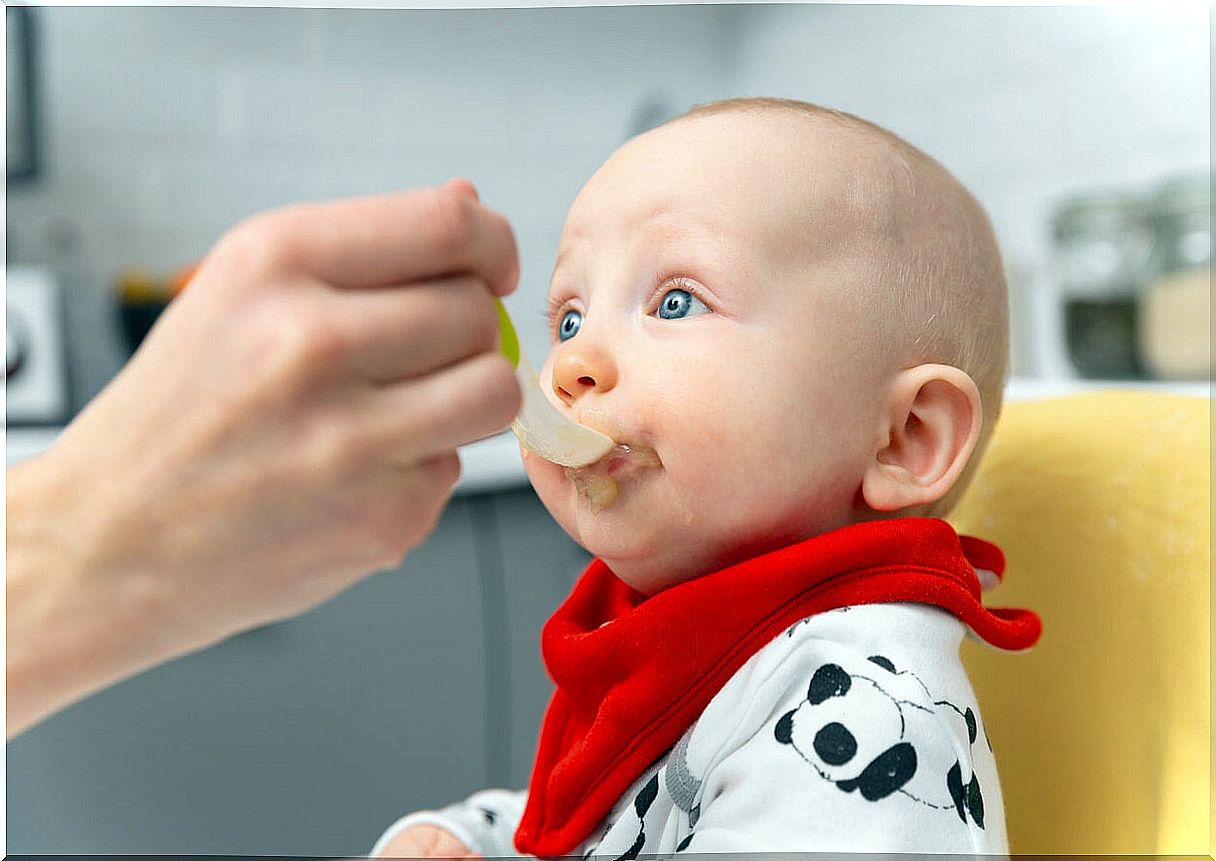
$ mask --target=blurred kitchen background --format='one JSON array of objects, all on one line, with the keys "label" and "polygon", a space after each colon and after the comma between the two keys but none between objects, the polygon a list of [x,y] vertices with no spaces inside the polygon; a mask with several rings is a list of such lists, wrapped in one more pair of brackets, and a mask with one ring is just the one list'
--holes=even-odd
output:
[{"label": "blurred kitchen background", "polygon": [[[1116,383],[1210,392],[1210,10],[1119,7],[1024,8],[824,5],[683,6],[443,10],[7,7],[6,452],[9,464],[39,450],[113,377],[194,262],[232,225],[254,212],[293,201],[375,193],[468,177],[515,226],[523,263],[522,287],[509,301],[526,348],[537,359],[547,350],[541,310],[563,215],[582,183],[622,141],[700,102],[740,95],[792,96],[852,112],[889,128],[943,162],[985,204],[1007,257],[1014,334],[1011,398]],[[400,812],[442,804],[489,785],[524,786],[547,686],[537,649],[538,630],[588,558],[554,526],[524,483],[513,441],[499,438],[466,449],[461,491],[433,537],[399,571],[382,573],[300,620],[260,629],[137,678],[70,708],[7,746],[8,851],[15,853],[361,854]]]}]

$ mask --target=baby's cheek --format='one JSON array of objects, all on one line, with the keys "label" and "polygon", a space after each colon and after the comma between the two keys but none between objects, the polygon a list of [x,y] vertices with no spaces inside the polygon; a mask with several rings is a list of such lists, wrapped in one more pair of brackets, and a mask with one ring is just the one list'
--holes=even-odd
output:
[{"label": "baby's cheek", "polygon": [[706,421],[698,423],[702,429],[680,452],[681,494],[694,503],[693,508],[730,540],[749,541],[768,531],[787,532],[801,522],[817,519],[818,509],[827,502],[839,465],[825,452],[816,436],[817,425],[793,419],[764,408],[747,409],[746,405],[715,425]]},{"label": "baby's cheek", "polygon": [[670,514],[679,516],[686,526],[695,526],[697,534],[704,540],[713,541],[715,536],[732,532],[736,524],[760,514],[772,489],[762,463],[751,450],[752,441],[725,432],[722,428],[707,430],[701,434],[689,434],[689,441],[667,464],[667,489],[670,495]]},{"label": "baby's cheek", "polygon": [[525,450],[521,450],[525,472],[533,488],[546,508],[562,528],[578,541],[574,504],[575,498],[572,486],[565,474],[565,469]]},{"label": "baby's cheek", "polygon": [[543,500],[554,495],[554,491],[565,481],[563,468],[529,451],[521,446],[521,456],[525,472],[530,482],[537,493]]}]

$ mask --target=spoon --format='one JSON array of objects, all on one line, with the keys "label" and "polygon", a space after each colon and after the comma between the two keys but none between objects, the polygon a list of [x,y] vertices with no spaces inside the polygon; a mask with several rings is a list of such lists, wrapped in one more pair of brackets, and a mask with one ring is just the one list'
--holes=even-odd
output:
[{"label": "spoon", "polygon": [[602,459],[616,444],[610,437],[570,420],[547,399],[541,389],[538,375],[528,363],[509,315],[501,301],[496,299],[501,337],[501,350],[514,367],[523,395],[521,408],[511,427],[524,448],[551,462],[568,467],[585,466]]}]

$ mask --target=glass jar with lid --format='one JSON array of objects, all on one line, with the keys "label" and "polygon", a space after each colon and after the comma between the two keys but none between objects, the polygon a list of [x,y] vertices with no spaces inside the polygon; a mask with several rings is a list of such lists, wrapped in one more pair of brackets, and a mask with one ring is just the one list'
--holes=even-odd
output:
[{"label": "glass jar with lid", "polygon": [[1069,357],[1076,370],[1084,377],[1111,379],[1143,377],[1137,342],[1139,296],[1144,286],[1153,238],[1148,207],[1143,196],[1117,190],[1074,197],[1058,207],[1053,222],[1056,278],[1063,307],[1065,334]]},{"label": "glass jar with lid", "polygon": [[1209,379],[1213,371],[1210,338],[1210,270],[1211,264],[1210,173],[1198,173],[1173,179],[1161,185],[1154,198],[1153,220],[1155,241],[1150,267],[1150,282],[1142,297],[1138,336],[1142,363],[1153,376],[1166,379]]}]

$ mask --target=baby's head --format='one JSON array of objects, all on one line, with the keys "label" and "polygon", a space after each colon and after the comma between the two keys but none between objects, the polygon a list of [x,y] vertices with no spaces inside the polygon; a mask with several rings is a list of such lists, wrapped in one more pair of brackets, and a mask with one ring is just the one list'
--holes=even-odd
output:
[{"label": "baby's head", "polygon": [[569,534],[645,595],[835,528],[876,517],[945,514],[963,490],[999,412],[1008,363],[1007,298],[1000,256],[989,222],[975,199],[937,163],[896,136],[857,117],[797,102],[754,98],[706,105],[624,144],[578,194],[564,226],[550,290],[549,322],[553,345],[540,384],[574,419],[606,433],[627,449],[574,473],[534,456],[524,460],[530,478],[545,505]]}]

